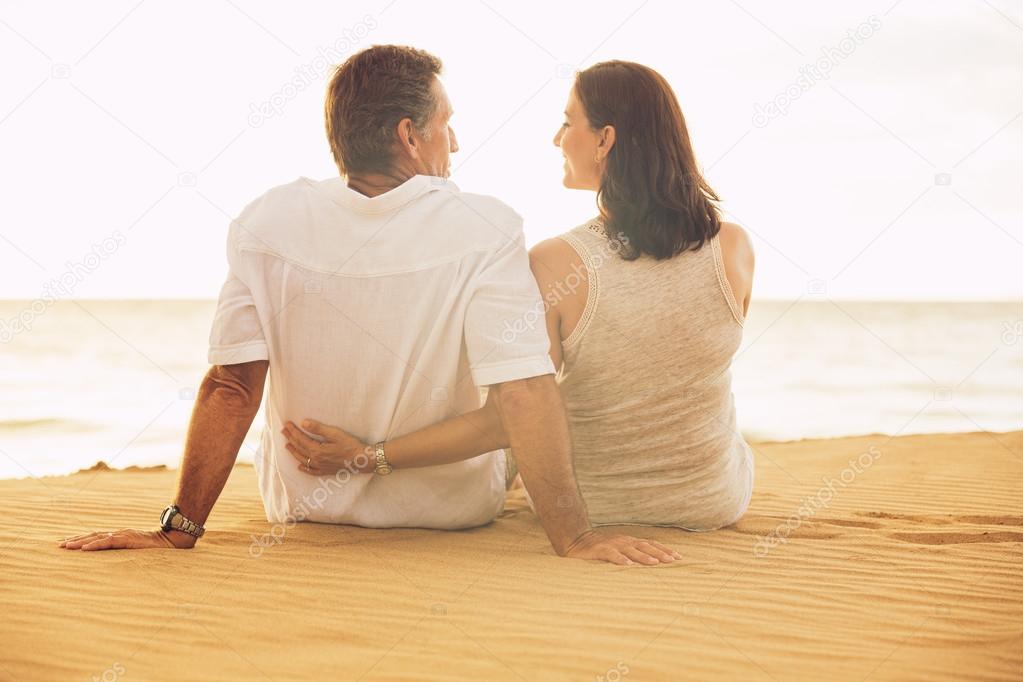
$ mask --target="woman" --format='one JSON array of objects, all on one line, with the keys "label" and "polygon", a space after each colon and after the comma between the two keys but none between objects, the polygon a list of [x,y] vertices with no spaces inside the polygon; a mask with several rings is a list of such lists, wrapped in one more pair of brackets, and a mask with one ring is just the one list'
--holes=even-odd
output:
[{"label": "woman", "polygon": [[[752,452],[736,429],[730,370],[750,300],[754,262],[751,242],[740,226],[720,221],[715,194],[699,173],[679,104],[668,83],[655,70],[633,63],[610,60],[579,72],[569,97],[565,121],[553,140],[565,157],[565,187],[597,192],[599,217],[531,249],[530,264],[544,298],[551,352],[570,425],[577,481],[594,525],[629,524],[676,526],[692,530],[710,530],[735,522],[748,507],[753,481]],[[394,468],[435,465],[469,458],[507,445],[496,408],[489,400],[484,408],[387,442],[385,455]],[[358,457],[368,446],[340,429],[306,421],[303,426],[326,442],[318,443],[288,423],[288,448],[300,461],[356,462],[349,470],[374,471],[373,457]]]}]

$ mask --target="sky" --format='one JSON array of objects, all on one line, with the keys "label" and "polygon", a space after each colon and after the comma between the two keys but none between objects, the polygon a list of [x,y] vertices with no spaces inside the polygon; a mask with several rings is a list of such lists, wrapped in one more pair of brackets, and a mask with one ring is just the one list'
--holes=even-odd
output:
[{"label": "sky", "polygon": [[596,213],[594,194],[563,189],[561,153],[552,145],[575,70],[609,58],[638,61],[663,72],[679,97],[700,165],[722,199],[723,216],[749,230],[758,256],[754,297],[789,300],[813,296],[844,300],[1023,300],[1023,208],[1018,191],[1023,168],[1023,6],[1004,0],[891,0],[850,3],[621,1],[420,3],[407,0],[278,3],[230,0],[79,3],[0,0],[0,183],[0,298],[216,298],[226,272],[224,248],[228,223],[248,202],[277,184],[336,175],[323,129],[322,97],[333,66],[358,49],[381,43],[413,44],[441,56],[461,151],[453,157],[453,179],[462,190],[497,195],[524,216],[529,245],[568,230]]}]

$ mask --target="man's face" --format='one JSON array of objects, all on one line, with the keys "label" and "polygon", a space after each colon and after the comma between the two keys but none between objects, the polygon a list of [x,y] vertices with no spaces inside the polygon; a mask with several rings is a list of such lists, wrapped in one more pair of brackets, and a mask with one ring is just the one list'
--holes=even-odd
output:
[{"label": "man's face", "polygon": [[450,120],[453,114],[453,110],[445,89],[439,78],[435,78],[433,85],[433,91],[438,105],[433,116],[427,124],[428,139],[421,139],[419,149],[419,163],[421,167],[417,169],[420,174],[442,177],[448,177],[450,173],[450,154],[458,151],[458,146],[455,134],[450,124]]}]

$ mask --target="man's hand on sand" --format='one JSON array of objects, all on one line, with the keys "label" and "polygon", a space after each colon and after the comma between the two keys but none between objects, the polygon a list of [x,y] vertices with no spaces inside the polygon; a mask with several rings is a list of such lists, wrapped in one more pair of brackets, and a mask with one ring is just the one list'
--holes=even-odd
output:
[{"label": "man's hand on sand", "polygon": [[574,542],[565,553],[566,557],[581,559],[600,560],[620,565],[656,565],[662,563],[670,563],[682,557],[679,553],[655,541],[642,539],[624,535],[607,535],[595,530],[589,530]]},{"label": "man's hand on sand", "polygon": [[117,531],[105,532],[95,532],[69,537],[59,542],[58,546],[67,549],[95,550],[118,549],[142,549],[151,548],[174,549],[187,549],[193,547],[196,539],[188,534],[177,531],[166,532],[162,530],[146,531],[131,529],[122,529]]}]

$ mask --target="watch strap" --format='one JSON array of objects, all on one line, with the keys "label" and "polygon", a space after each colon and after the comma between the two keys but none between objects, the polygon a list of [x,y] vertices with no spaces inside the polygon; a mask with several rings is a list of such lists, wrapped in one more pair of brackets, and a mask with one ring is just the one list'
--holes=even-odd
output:
[{"label": "watch strap", "polygon": [[166,520],[163,524],[163,530],[177,530],[199,538],[205,533],[205,528],[184,516],[180,511],[177,505],[172,505],[165,510],[164,517]]},{"label": "watch strap", "polygon": [[380,475],[386,475],[391,473],[393,468],[387,459],[384,450],[384,441],[380,441],[374,445],[375,464],[374,473]]}]

